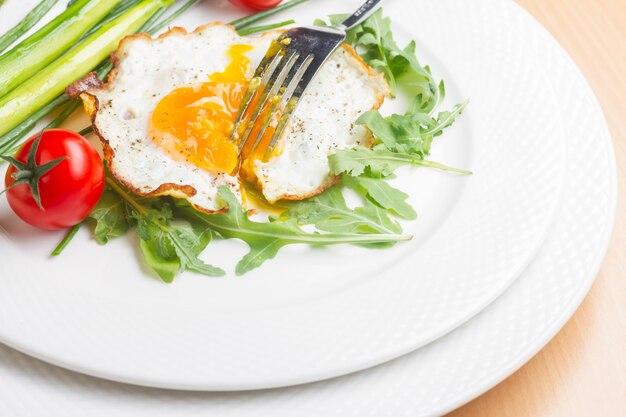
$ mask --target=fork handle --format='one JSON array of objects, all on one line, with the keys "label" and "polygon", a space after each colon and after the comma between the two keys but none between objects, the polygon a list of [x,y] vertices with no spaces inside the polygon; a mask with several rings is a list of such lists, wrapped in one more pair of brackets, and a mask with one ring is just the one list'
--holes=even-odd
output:
[{"label": "fork handle", "polygon": [[367,0],[356,12],[337,26],[339,28],[344,30],[348,30],[361,23],[377,10],[383,0]]}]

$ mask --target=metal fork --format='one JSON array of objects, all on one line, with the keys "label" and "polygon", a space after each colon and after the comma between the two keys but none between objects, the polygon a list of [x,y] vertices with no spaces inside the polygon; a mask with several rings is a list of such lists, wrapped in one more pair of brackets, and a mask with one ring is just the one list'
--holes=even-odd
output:
[{"label": "metal fork", "polygon": [[[264,156],[266,160],[276,145],[306,89],[321,67],[346,38],[346,31],[359,24],[376,11],[382,0],[368,0],[352,15],[338,25],[325,27],[299,27],[290,29],[282,34],[272,42],[266,54],[259,65],[244,95],[234,122],[234,127],[230,140],[239,145],[240,155],[248,143],[254,143],[247,154],[250,154],[259,144],[279,108],[282,112]],[[264,114],[259,130],[253,133],[254,127]],[[241,132],[246,122],[245,129]]]}]

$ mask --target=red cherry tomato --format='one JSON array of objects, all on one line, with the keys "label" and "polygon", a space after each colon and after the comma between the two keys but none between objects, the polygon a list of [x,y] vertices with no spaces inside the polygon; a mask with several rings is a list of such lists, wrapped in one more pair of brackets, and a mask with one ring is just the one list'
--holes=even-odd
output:
[{"label": "red cherry tomato", "polygon": [[230,0],[230,2],[237,6],[251,9],[256,10],[263,10],[270,9],[278,5],[283,0]]},{"label": "red cherry tomato", "polygon": [[[38,179],[41,209],[36,201],[29,184],[19,184],[6,191],[7,199],[14,212],[27,223],[43,229],[58,229],[70,227],[79,223],[87,217],[94,208],[101,197],[104,187],[104,170],[101,158],[87,140],[76,133],[61,129],[51,129],[43,133],[35,155],[35,162],[37,167],[59,158],[65,158]],[[19,161],[27,164],[29,151],[39,134],[36,134],[25,142],[14,157]],[[16,180],[15,173],[19,171],[12,164],[6,172],[5,184],[8,189]]]}]

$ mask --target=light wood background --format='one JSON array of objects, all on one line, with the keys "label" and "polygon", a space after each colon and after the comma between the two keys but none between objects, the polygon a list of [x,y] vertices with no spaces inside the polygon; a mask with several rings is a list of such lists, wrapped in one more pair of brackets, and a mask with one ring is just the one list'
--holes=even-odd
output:
[{"label": "light wood background", "polygon": [[549,30],[569,53],[588,79],[606,115],[613,137],[618,167],[619,195],[617,218],[609,251],[602,268],[590,293],[578,311],[557,336],[531,361],[501,384],[469,404],[450,414],[450,417],[465,417],[470,416],[493,417],[579,417],[626,417],[626,217],[624,213],[626,206],[626,0],[516,0]]}]

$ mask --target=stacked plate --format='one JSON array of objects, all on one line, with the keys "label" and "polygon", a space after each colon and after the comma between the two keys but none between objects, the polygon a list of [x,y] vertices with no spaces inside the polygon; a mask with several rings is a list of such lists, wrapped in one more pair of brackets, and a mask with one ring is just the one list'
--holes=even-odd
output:
[{"label": "stacked plate", "polygon": [[[434,74],[446,80],[449,103],[470,97],[470,106],[456,125],[433,146],[433,159],[474,171],[468,178],[424,170],[400,172],[399,187],[408,191],[421,219],[407,226],[415,240],[383,252],[340,247],[323,250],[286,250],[275,261],[244,277],[209,280],[183,276],[170,287],[146,277],[128,240],[99,248],[86,233],[79,236],[62,258],[52,261],[45,256],[59,235],[36,236],[26,227],[12,221],[5,202],[0,202],[0,254],[0,342],[1,415],[82,415],[87,406],[93,416],[153,415],[287,416],[440,415],[483,393],[517,369],[549,341],[576,309],[590,287],[604,255],[610,237],[616,205],[615,168],[610,137],[597,102],[581,74],[555,40],[513,2],[493,0],[467,2],[388,0],[385,8],[401,41],[417,40],[421,61],[429,63]],[[235,11],[221,2],[204,2],[176,24],[189,28],[214,20],[231,20]],[[316,0],[291,12],[299,22],[353,9],[360,1]],[[35,1],[7,2],[0,18],[0,33],[22,16]],[[222,258],[236,257],[240,248],[224,246]]]}]

